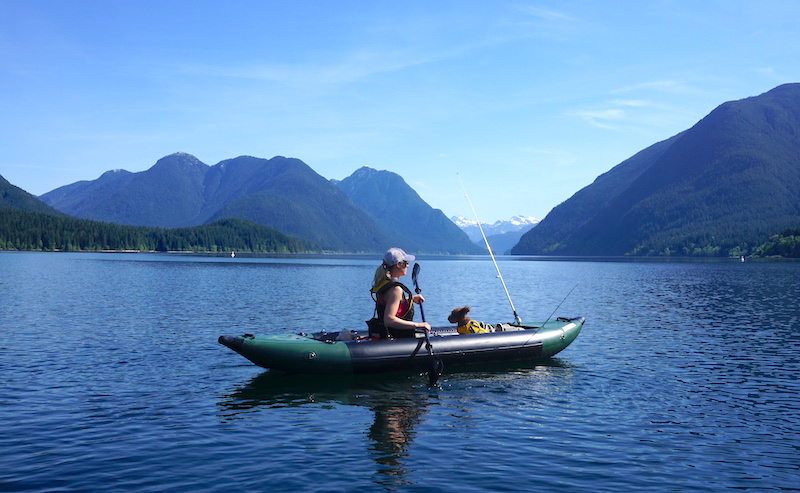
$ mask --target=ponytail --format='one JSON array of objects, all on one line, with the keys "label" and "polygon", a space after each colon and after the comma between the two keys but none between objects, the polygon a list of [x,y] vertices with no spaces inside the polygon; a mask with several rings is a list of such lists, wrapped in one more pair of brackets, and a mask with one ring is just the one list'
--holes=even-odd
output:
[{"label": "ponytail", "polygon": [[390,274],[389,267],[384,263],[383,263],[377,267],[375,273],[372,284],[373,291],[382,284],[386,281],[391,279]]}]

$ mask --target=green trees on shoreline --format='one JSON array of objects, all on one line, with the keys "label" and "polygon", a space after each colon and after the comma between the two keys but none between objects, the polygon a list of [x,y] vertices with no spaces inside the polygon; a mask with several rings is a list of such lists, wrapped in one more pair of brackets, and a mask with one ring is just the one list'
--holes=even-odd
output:
[{"label": "green trees on shoreline", "polygon": [[[240,218],[229,218],[194,227],[168,229],[153,227],[128,226],[0,207],[0,250],[51,251],[181,251],[209,253],[233,251],[255,253],[311,253],[321,251],[320,247],[282,234],[276,230]],[[800,258],[800,228],[792,228],[772,236],[767,242],[750,250],[751,257]],[[721,248],[684,250],[684,256],[695,257],[727,256]],[[733,256],[747,255],[749,250],[746,246],[740,250],[735,248],[728,253]]]},{"label": "green trees on shoreline", "polygon": [[128,226],[82,219],[71,218],[7,208],[0,208],[0,250],[77,251],[164,251],[219,252],[229,251],[263,253],[301,253],[318,251],[317,247],[280,233],[273,229],[248,221],[236,218],[224,219],[196,227],[168,229],[151,227]]},{"label": "green trees on shoreline", "polygon": [[800,228],[788,229],[777,235],[772,236],[769,241],[754,249],[753,256],[758,257],[771,257],[794,258],[800,258]]}]

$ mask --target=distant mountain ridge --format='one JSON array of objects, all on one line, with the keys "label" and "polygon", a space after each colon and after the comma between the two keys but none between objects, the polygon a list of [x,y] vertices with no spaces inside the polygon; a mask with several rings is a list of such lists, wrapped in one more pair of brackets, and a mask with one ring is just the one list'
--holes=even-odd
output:
[{"label": "distant mountain ridge", "polygon": [[[481,227],[487,236],[500,235],[511,232],[516,232],[522,230],[529,230],[538,224],[539,220],[533,217],[517,215],[507,220],[498,220],[492,223],[481,222]],[[482,236],[477,221],[466,218],[462,216],[453,216],[449,219],[467,233],[471,241],[476,242],[482,241]]]},{"label": "distant mountain ridge", "polygon": [[690,129],[644,150],[605,173],[549,213],[536,228],[525,234],[512,250],[512,254],[564,255],[744,255],[776,232],[800,225],[800,84],[784,84],[759,96],[722,104]]},{"label": "distant mountain ridge", "polygon": [[147,171],[132,173],[125,170],[116,170],[105,172],[97,180],[76,182],[43,194],[40,199],[59,210],[76,217],[120,224],[171,228],[198,225],[194,218],[203,202],[203,179],[210,167],[187,153],[175,153],[159,160]]},{"label": "distant mountain ridge", "polygon": [[381,171],[365,166],[341,181],[331,180],[346,193],[355,204],[375,217],[379,222],[396,231],[411,250],[430,253],[439,253],[480,254],[483,250],[471,244],[467,235],[448,219],[441,210],[431,208],[404,180],[400,175],[387,171]]},{"label": "distant mountain ridge", "polygon": [[[58,188],[41,196],[42,200],[65,213],[82,218],[121,224],[169,228],[195,226],[226,218],[242,218],[270,227],[280,232],[321,246],[324,250],[343,252],[380,252],[393,245],[424,253],[472,253],[475,247],[465,238],[440,237],[437,231],[427,229],[436,223],[417,221],[415,231],[399,231],[394,224],[384,224],[354,203],[343,190],[315,172],[301,160],[277,156],[269,160],[250,156],[242,156],[209,166],[190,154],[179,152],[160,159],[148,170],[136,173],[119,170],[106,172],[97,180],[80,182]],[[416,217],[423,218],[433,210],[420,199],[406,206]],[[403,183],[393,183],[393,190],[381,190],[383,194],[398,194],[402,197],[410,197],[416,193]],[[357,184],[359,179],[353,178],[350,182]]]},{"label": "distant mountain ridge", "polygon": [[[498,220],[491,224],[487,223],[481,222],[481,226],[494,254],[507,254],[519,241],[523,234],[535,227],[540,222],[536,218],[525,216],[513,216],[508,220]],[[485,244],[479,227],[477,221],[472,220],[459,216],[454,216],[449,219],[461,229],[466,232],[470,239],[474,243],[479,246],[485,251]]]}]

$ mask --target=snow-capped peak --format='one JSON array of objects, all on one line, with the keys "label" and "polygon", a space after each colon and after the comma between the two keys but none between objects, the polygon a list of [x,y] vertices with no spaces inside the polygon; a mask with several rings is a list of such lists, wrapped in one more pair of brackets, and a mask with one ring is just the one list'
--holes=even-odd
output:
[{"label": "snow-capped peak", "polygon": [[[480,222],[483,229],[490,228],[494,230],[503,230],[501,231],[495,231],[494,234],[522,229],[528,226],[537,224],[540,221],[534,217],[518,215],[517,216],[513,216],[508,220],[498,220],[493,223]],[[462,228],[473,227],[477,227],[477,221],[466,218],[462,216],[454,216],[450,218],[456,225]]]},{"label": "snow-capped peak", "polygon": [[[481,222],[481,227],[485,235],[489,236],[520,231],[525,232],[538,224],[539,220],[533,217],[517,215],[508,220],[498,220],[491,224],[489,223]],[[462,216],[454,216],[450,218],[458,227],[465,231],[472,241],[476,242],[482,239],[481,234],[476,221],[468,219]]]},{"label": "snow-capped peak", "polygon": [[473,226],[477,227],[477,222],[473,220],[468,219],[462,216],[454,216],[450,218],[455,224],[461,228],[467,227],[469,226]]}]

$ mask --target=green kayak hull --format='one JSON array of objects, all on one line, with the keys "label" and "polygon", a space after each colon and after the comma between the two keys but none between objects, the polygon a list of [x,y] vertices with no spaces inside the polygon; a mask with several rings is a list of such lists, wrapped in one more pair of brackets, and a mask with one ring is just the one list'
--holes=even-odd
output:
[{"label": "green kayak hull", "polygon": [[[220,336],[219,342],[261,367],[292,373],[313,374],[367,374],[400,371],[425,371],[431,360],[423,338],[403,339],[374,339],[359,337],[354,340],[336,340],[339,332],[311,334]],[[489,333],[459,335],[451,328],[434,328],[430,337],[432,351],[446,368],[504,362],[530,362],[551,357],[565,349],[579,334],[585,321],[583,317],[561,318],[549,322],[503,326],[508,330]]]}]

